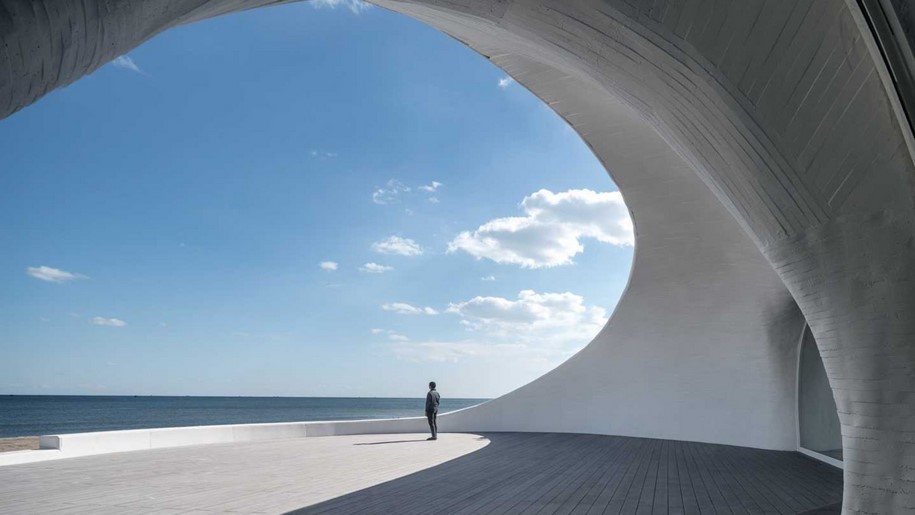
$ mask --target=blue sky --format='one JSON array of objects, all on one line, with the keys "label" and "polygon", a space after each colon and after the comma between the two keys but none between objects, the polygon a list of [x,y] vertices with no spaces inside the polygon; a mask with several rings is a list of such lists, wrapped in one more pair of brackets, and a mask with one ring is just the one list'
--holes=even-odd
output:
[{"label": "blue sky", "polygon": [[409,396],[421,394],[428,379],[437,379],[445,396],[494,397],[536,378],[585,345],[605,322],[627,282],[631,259],[631,228],[616,187],[577,135],[544,104],[480,56],[436,30],[378,8],[359,10],[296,4],[231,15],[168,31],[74,84],[1,122],[0,214],[0,393],[187,395]]}]

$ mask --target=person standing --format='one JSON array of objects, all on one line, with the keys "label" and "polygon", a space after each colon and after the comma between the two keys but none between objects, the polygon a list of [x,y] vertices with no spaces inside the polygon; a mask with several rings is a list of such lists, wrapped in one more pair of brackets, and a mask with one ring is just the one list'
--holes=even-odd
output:
[{"label": "person standing", "polygon": [[436,384],[434,381],[429,383],[429,392],[427,393],[425,405],[425,410],[432,436],[426,440],[437,440],[437,414],[440,401],[440,396],[436,389]]}]

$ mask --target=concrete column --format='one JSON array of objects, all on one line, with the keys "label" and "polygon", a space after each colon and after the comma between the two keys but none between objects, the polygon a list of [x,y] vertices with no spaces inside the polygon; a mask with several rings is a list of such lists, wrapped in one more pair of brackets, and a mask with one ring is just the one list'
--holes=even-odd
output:
[{"label": "concrete column", "polygon": [[915,511],[915,217],[897,217],[885,212],[865,216],[841,217],[765,249],[766,254],[800,306],[815,336],[834,394],[842,430],[845,474],[844,512],[895,514]]}]

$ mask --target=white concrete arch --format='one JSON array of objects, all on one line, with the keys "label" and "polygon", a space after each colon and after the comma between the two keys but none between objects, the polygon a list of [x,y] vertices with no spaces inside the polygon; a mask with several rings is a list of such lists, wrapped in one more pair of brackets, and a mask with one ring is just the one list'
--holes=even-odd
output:
[{"label": "white concrete arch", "polygon": [[[785,287],[746,234],[689,167],[632,109],[602,92],[599,87],[518,56],[504,57],[500,64],[522,81],[561,114],[586,138],[625,196],[635,225],[636,247],[629,284],[606,327],[583,351],[541,378],[490,403],[443,418],[443,428],[451,428],[451,417],[462,430],[480,426],[480,430],[581,432],[700,441],[783,450],[795,449],[794,378],[796,363],[796,335],[804,320]],[[549,86],[561,86],[565,99],[553,99]]]},{"label": "white concrete arch", "polygon": [[[915,166],[908,148],[913,138],[897,93],[902,75],[889,73],[857,2],[836,0],[705,2],[690,0],[376,0],[378,4],[425,21],[473,47],[542,98],[577,130],[608,168],[626,198],[636,226],[636,255],[629,287],[608,325],[587,348],[543,378],[482,406],[443,417],[443,428],[470,430],[527,430],[591,432],[707,441],[776,449],[794,449],[796,336],[806,318],[816,338],[837,404],[845,454],[845,512],[896,513],[915,509],[915,271]],[[0,38],[7,51],[0,59],[0,112],[7,115],[172,26],[239,9],[275,3],[268,1],[69,2],[2,0]],[[902,3],[882,2],[890,17]],[[892,19],[910,34],[907,16]]]}]

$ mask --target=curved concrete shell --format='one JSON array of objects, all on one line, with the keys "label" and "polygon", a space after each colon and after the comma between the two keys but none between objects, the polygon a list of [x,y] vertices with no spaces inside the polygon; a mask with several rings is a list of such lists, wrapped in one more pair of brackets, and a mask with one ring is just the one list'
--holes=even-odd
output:
[{"label": "curved concrete shell", "polygon": [[[636,255],[629,287],[609,323],[587,348],[542,379],[484,405],[443,417],[443,428],[458,430],[564,431],[659,437],[794,450],[797,343],[806,320],[816,339],[838,410],[845,460],[845,513],[899,513],[915,509],[915,173],[909,106],[913,28],[909,6],[904,0],[703,1],[690,0],[376,0],[377,4],[425,21],[474,48],[539,96],[575,128],[605,165],[626,198],[636,227]],[[276,3],[268,0],[70,1],[0,0],[0,114],[8,115],[170,27],[228,12]]]}]

